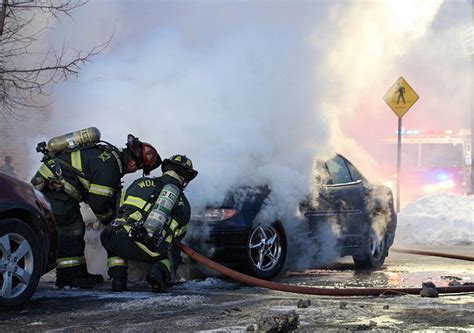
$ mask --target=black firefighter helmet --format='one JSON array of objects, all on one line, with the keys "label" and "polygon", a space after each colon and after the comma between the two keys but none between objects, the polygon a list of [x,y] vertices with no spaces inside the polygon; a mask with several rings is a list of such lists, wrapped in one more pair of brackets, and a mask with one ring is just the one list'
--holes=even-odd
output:
[{"label": "black firefighter helmet", "polygon": [[185,178],[186,182],[188,183],[196,177],[199,171],[194,170],[192,162],[189,158],[184,155],[177,154],[170,157],[164,160],[161,167],[164,174],[167,170],[173,170]]}]

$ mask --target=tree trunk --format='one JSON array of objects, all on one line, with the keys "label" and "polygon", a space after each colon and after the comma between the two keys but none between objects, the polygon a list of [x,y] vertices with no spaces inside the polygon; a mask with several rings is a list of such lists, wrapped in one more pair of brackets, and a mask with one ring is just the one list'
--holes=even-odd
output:
[{"label": "tree trunk", "polygon": [[2,36],[3,35],[5,19],[6,15],[6,11],[8,3],[8,0],[3,0],[2,2],[2,6],[0,14],[0,36]]}]

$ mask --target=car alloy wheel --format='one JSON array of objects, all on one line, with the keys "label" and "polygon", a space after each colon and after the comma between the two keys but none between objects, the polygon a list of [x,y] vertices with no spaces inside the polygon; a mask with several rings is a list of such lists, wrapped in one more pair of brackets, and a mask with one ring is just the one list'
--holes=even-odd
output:
[{"label": "car alloy wheel", "polygon": [[0,236],[0,274],[2,275],[0,296],[9,299],[15,298],[22,294],[28,287],[34,267],[34,261],[33,252],[30,243],[22,235],[15,233],[7,233],[7,234]]},{"label": "car alloy wheel", "polygon": [[273,270],[279,263],[283,254],[280,235],[274,226],[259,226],[253,230],[249,239],[248,249],[250,261],[256,269],[263,272],[267,272]]},{"label": "car alloy wheel", "polygon": [[0,219],[0,308],[8,307],[8,308],[21,306],[30,299],[37,287],[42,271],[42,258],[40,244],[35,232],[24,221],[13,218]]}]

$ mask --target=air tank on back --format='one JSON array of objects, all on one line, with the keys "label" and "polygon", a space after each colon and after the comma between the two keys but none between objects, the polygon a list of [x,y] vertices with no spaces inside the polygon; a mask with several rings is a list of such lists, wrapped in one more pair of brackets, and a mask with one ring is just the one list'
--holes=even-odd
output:
[{"label": "air tank on back", "polygon": [[47,148],[50,152],[59,153],[67,149],[73,149],[78,147],[92,145],[100,141],[101,134],[99,130],[95,127],[91,127],[84,129],[80,130],[63,135],[55,137],[49,140],[47,144]]}]

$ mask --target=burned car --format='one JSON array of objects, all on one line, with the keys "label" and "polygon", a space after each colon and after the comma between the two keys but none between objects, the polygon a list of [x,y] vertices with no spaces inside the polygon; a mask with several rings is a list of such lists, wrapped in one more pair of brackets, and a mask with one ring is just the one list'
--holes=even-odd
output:
[{"label": "burned car", "polygon": [[23,304],[30,299],[36,289],[41,276],[55,267],[58,244],[58,237],[55,224],[49,203],[45,197],[30,185],[0,172],[0,307],[15,307]]},{"label": "burned car", "polygon": [[[324,239],[328,235],[323,233],[327,226],[337,227],[336,243],[339,256],[352,256],[356,268],[377,268],[383,265],[389,249],[393,243],[397,221],[391,190],[387,187],[371,183],[343,156],[336,155],[327,161],[318,163],[315,184],[319,187],[317,197],[313,199],[309,196],[299,204],[299,209],[303,221],[298,231],[314,245],[324,246]],[[214,260],[227,266],[263,279],[272,279],[284,270],[286,257],[290,249],[300,246],[308,246],[302,251],[315,251],[309,255],[318,257],[318,246],[310,246],[294,243],[299,241],[287,236],[288,224],[278,219],[264,223],[257,223],[256,219],[259,213],[264,209],[271,191],[269,186],[249,187],[244,186],[228,193],[221,206],[215,207],[208,207],[206,211],[193,213],[191,222],[198,233],[200,229],[207,234],[206,243],[194,240],[192,235],[187,240],[189,244],[204,252]],[[212,251],[205,251],[211,247]]]}]

